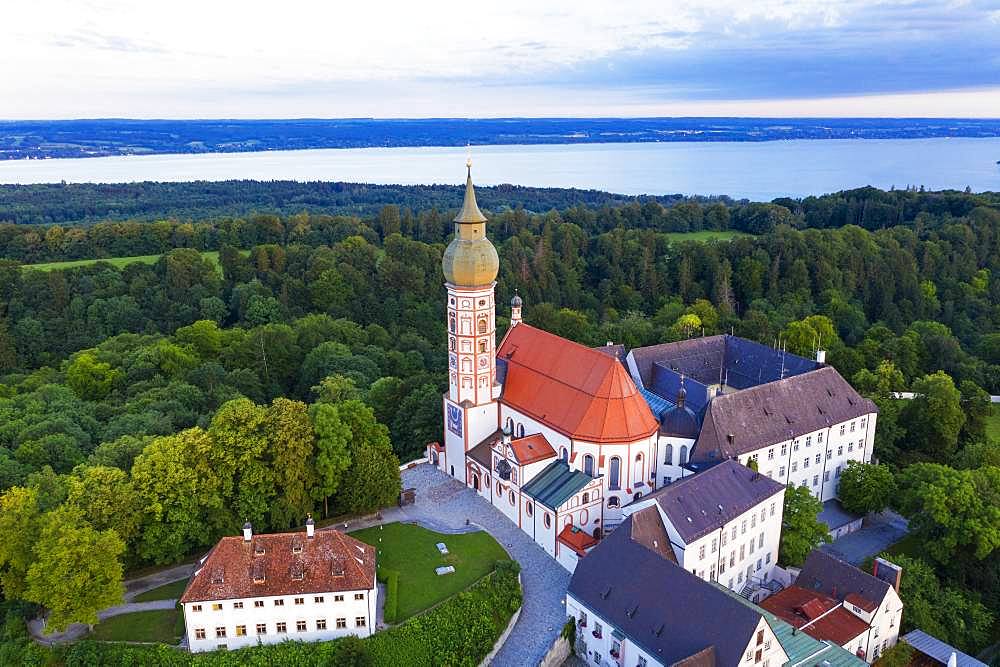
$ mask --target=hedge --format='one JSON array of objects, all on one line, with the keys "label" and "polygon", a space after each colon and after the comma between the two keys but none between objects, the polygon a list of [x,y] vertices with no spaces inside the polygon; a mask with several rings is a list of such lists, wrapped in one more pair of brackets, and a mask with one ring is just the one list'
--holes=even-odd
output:
[{"label": "hedge", "polygon": [[388,624],[394,624],[398,616],[398,594],[399,572],[391,569],[383,569],[382,573],[384,580],[386,591],[383,615],[384,621]]}]

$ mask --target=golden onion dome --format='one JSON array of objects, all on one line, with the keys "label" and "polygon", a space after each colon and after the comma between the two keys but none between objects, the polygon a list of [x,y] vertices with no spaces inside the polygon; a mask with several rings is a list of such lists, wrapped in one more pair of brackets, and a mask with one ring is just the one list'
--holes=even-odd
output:
[{"label": "golden onion dome", "polygon": [[442,261],[442,267],[446,280],[449,284],[461,287],[478,287],[490,285],[497,278],[499,267],[499,259],[496,249],[486,236],[486,218],[480,210],[477,204],[471,177],[471,160],[466,163],[468,168],[465,196],[462,208],[454,220],[455,226],[455,236],[446,249]]}]

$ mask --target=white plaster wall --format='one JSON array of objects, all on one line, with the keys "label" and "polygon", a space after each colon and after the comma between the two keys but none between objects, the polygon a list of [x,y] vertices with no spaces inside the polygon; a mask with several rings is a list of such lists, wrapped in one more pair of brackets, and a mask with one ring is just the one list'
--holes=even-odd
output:
[{"label": "white plaster wall", "polygon": [[[214,601],[222,606],[222,610],[212,610],[213,601],[183,604],[186,632],[192,652],[211,651],[222,645],[233,649],[265,643],[277,643],[288,640],[321,641],[353,634],[363,637],[369,636],[374,630],[377,589],[363,591],[348,591]],[[260,623],[267,623],[267,635],[257,635],[255,626]],[[327,630],[316,631],[316,622],[319,618],[327,620]],[[307,632],[297,632],[296,623],[301,620],[307,621]],[[287,632],[279,635],[275,629],[278,622],[286,622]],[[336,627],[337,618],[346,618],[348,627],[340,630]],[[216,638],[216,627],[226,627],[226,638]],[[245,624],[247,631],[246,636],[236,637],[236,628]],[[355,627],[355,617],[366,617],[365,627]],[[206,637],[203,641],[195,638],[198,628],[204,628]],[[359,601],[354,599],[355,593],[363,593],[366,599]],[[295,597],[303,597],[304,605],[294,605]],[[276,599],[284,599],[284,605],[279,607],[273,605]],[[255,600],[263,600],[264,608],[254,607]],[[243,609],[234,609],[234,602],[243,601]],[[344,602],[334,602],[335,595],[344,595]],[[325,598],[321,604],[313,602],[316,595]],[[201,612],[192,611],[193,606],[201,604]]]}]

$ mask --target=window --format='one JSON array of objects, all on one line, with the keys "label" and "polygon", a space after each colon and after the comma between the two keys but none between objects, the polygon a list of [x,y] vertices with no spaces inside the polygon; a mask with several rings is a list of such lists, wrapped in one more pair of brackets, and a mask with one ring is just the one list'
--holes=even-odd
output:
[{"label": "window", "polygon": [[564,447],[562,447],[561,450],[560,455],[561,459],[565,462],[568,462],[568,450]]},{"label": "window", "polygon": [[815,462],[817,465],[820,464],[821,460],[821,454],[817,454],[815,457]]},{"label": "window", "polygon": [[751,515],[751,529],[755,528],[756,524],[756,514],[752,514],[754,515]]},{"label": "window", "polygon": [[745,534],[747,529],[747,522],[745,519],[742,521],[741,528],[741,534]]},{"label": "window", "polygon": [[341,602],[344,600],[344,596],[342,594],[338,594],[334,596],[334,601],[337,602]]},{"label": "window", "polygon": [[793,473],[797,472],[797,462],[792,462],[791,465],[791,470],[790,468],[791,473]]},{"label": "window", "polygon": [[619,457],[612,457],[610,460],[609,475],[609,489],[614,490],[620,489],[620,467],[621,463]]},{"label": "window", "polygon": [[278,622],[276,625],[276,631],[278,634],[282,634],[287,632],[287,624],[284,622]]},{"label": "window", "polygon": [[800,486],[804,487],[808,487],[808,478],[804,478],[801,483]]},{"label": "window", "polygon": [[781,445],[781,449],[780,454],[784,457],[787,453],[787,443],[782,443]]},{"label": "window", "polygon": [[215,628],[216,638],[225,638],[226,636],[226,628],[221,626]]},{"label": "window", "polygon": [[762,548],[764,544],[764,532],[761,532],[759,536],[758,544],[759,548]]},{"label": "window", "polygon": [[731,535],[731,539],[735,541],[735,540],[737,536],[737,529],[736,525],[732,525]]},{"label": "window", "polygon": [[327,629],[327,624],[326,619],[318,619],[316,622],[316,631],[323,631]]},{"label": "window", "polygon": [[526,503],[525,508],[526,513],[528,517],[532,517],[533,513],[533,505],[530,501]]},{"label": "window", "polygon": [[770,506],[770,516],[775,516],[776,508],[776,503],[772,502]]},{"label": "window", "polygon": [[761,510],[761,523],[763,523],[766,519],[766,511],[763,507]]},{"label": "window", "polygon": [[720,575],[724,574],[724,573],[726,569],[726,563],[725,559],[722,559],[719,563],[719,573]]},{"label": "window", "polygon": [[487,323],[485,318],[480,318],[478,321],[478,333],[483,334],[487,333]]},{"label": "window", "polygon": [[740,560],[743,560],[745,557],[745,545],[741,544],[740,547]]},{"label": "window", "polygon": [[706,550],[705,549],[705,545],[701,545],[699,548],[699,556],[698,554],[699,559],[704,559],[705,557]]},{"label": "window", "polygon": [[204,628],[196,628],[195,631],[195,639],[202,640],[206,638],[206,632]]},{"label": "window", "polygon": [[202,610],[202,605],[198,604],[196,605],[192,605],[191,609],[193,613],[194,612],[201,612]]},{"label": "window", "polygon": [[356,593],[353,598],[357,601],[364,600],[365,598],[365,594],[363,593]]},{"label": "window", "polygon": [[256,634],[259,635],[265,635],[266,633],[266,624],[262,623],[258,623],[257,625],[256,623]]},{"label": "window", "polygon": [[850,432],[855,432],[855,423],[853,420],[850,424]]},{"label": "window", "polygon": [[826,453],[827,457],[828,458],[832,458],[832,449],[828,449]]},{"label": "window", "polygon": [[264,601],[262,600],[255,600],[254,603],[255,608],[260,608],[264,607]]},{"label": "window", "polygon": [[849,442],[851,443],[848,443],[848,448],[847,448],[849,453],[853,451],[854,446],[853,442]]},{"label": "window", "polygon": [[238,602],[234,602],[233,604],[233,608],[236,609],[243,609],[245,604],[241,601]]},{"label": "window", "polygon": [[525,432],[524,425],[520,423],[518,423],[517,428],[517,437],[522,438],[525,436]]},{"label": "window", "polygon": [[799,442],[797,439],[793,441],[793,451],[799,451]]},{"label": "window", "polygon": [[830,478],[830,472],[831,471],[827,470],[825,471],[824,472],[824,482],[828,482]]},{"label": "window", "polygon": [[731,553],[729,561],[729,566],[734,568],[735,564],[735,555],[736,553],[734,549]]},{"label": "window", "polygon": [[222,609],[222,604],[220,603],[213,603],[212,606],[212,610],[215,611],[221,611]]},{"label": "window", "polygon": [[305,632],[307,629],[307,622],[303,620],[298,620],[296,623],[296,632]]},{"label": "window", "polygon": [[642,656],[638,656],[638,658],[637,667],[647,667],[648,664],[646,659]]},{"label": "window", "polygon": [[846,425],[842,424],[840,426],[840,434],[842,437],[845,433],[845,426]]},{"label": "window", "polygon": [[246,636],[247,632],[246,627],[245,625],[239,625],[237,626],[236,627],[236,636],[238,637],[242,637]]},{"label": "window", "polygon": [[805,440],[806,447],[810,447],[812,443],[812,437],[811,435],[806,437],[806,442]]},{"label": "window", "polygon": [[819,475],[814,475],[813,478],[813,484],[812,482],[813,487],[819,486],[818,485],[819,479]]},{"label": "window", "polygon": [[673,457],[673,448],[672,444],[667,443],[665,447],[665,450],[663,463],[666,465],[672,465]]},{"label": "window", "polygon": [[324,602],[324,596],[315,596],[314,599],[314,603],[319,604],[320,604]]},{"label": "window", "polygon": [[860,428],[864,429],[866,424],[866,419],[862,418],[860,421]]},{"label": "window", "polygon": [[762,569],[762,560],[758,558],[756,562],[756,570],[758,571]]},{"label": "window", "polygon": [[823,440],[824,436],[823,432],[819,432],[817,435],[817,442],[819,443],[823,443]]},{"label": "window", "polygon": [[725,546],[727,542],[727,533],[723,531],[721,537],[721,546]]},{"label": "window", "polygon": [[766,563],[770,563],[771,561],[771,554],[769,551],[765,556],[765,561]]},{"label": "window", "polygon": [[551,518],[549,514],[548,513],[544,513],[543,518],[543,522],[546,529],[551,528]]},{"label": "window", "polygon": [[688,449],[686,445],[681,445],[679,452],[679,464],[682,465],[687,463],[688,453]]},{"label": "window", "polygon": [[516,503],[516,498],[515,494],[513,490],[509,491],[509,502],[513,507]]},{"label": "window", "polygon": [[584,473],[592,477],[594,476],[594,458],[591,454],[584,455]]},{"label": "window", "polygon": [[274,606],[284,606],[284,600],[279,598],[274,601]]},{"label": "window", "polygon": [[304,598],[299,597],[294,599],[294,604],[297,605],[303,605],[304,603]]},{"label": "window", "polygon": [[842,466],[837,466],[835,473],[835,477],[838,478],[841,476],[841,472]]},{"label": "window", "polygon": [[768,451],[768,460],[773,460],[774,458],[774,450],[775,449],[771,448]]},{"label": "window", "polygon": [[366,627],[366,617],[362,616],[358,616],[357,618],[356,616],[356,627]]},{"label": "window", "polygon": [[717,538],[713,538],[712,542],[711,543],[711,552],[714,553],[717,551],[717,542],[718,542]]},{"label": "window", "polygon": [[483,353],[487,352],[487,341],[483,340],[479,340],[479,353]]},{"label": "window", "polygon": [[663,482],[662,482],[664,486],[669,485],[672,481],[672,477],[668,476],[664,476],[663,478]]},{"label": "window", "polygon": [[743,582],[743,573],[741,570],[738,574],[737,578],[737,582],[738,584]]},{"label": "window", "polygon": [[337,618],[336,621],[336,628],[341,629],[345,629],[346,627],[346,618]]},{"label": "window", "polygon": [[779,472],[778,474],[780,478],[784,478],[786,474],[786,470],[785,466],[780,466],[779,468]]},{"label": "window", "polygon": [[843,453],[843,445],[839,445],[837,451],[837,456],[841,456]]},{"label": "window", "polygon": [[806,457],[803,461],[803,469],[805,469],[809,467],[810,462],[810,458]]},{"label": "window", "polygon": [[610,496],[608,499],[608,508],[616,508],[620,506],[620,499],[616,496]]}]

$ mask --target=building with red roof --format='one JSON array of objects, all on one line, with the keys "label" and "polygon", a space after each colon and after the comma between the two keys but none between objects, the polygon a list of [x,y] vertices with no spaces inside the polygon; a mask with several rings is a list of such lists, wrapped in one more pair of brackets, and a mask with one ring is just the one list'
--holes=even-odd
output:
[{"label": "building with red roof", "polygon": [[187,639],[192,652],[231,649],[290,640],[323,641],[351,634],[366,637],[374,631],[377,603],[376,548],[335,530],[315,531],[311,517],[304,532],[254,535],[249,522],[244,526],[243,535],[223,537],[199,563],[180,601],[184,613]]}]

